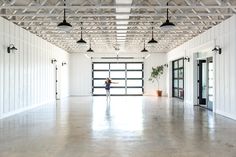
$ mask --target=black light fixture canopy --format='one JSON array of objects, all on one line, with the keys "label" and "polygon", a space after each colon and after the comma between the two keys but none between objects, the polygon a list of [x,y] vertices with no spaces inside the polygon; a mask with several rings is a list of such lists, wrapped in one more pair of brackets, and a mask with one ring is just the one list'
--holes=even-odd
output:
[{"label": "black light fixture canopy", "polygon": [[[60,23],[56,26],[59,28],[64,31],[68,31],[72,29],[72,25],[66,21],[66,11],[64,7],[64,17],[63,22]],[[66,6],[65,3],[66,3],[65,0],[64,1],[64,6]]]},{"label": "black light fixture canopy", "polygon": [[[152,29],[152,39],[147,43],[152,44],[159,43],[154,39],[153,34],[153,26]],[[153,23],[153,22],[152,21],[152,23]]]},{"label": "black light fixture canopy", "polygon": [[51,61],[52,64],[56,63],[58,61],[54,58],[52,58]]},{"label": "black light fixture canopy", "polygon": [[190,62],[190,57],[186,56],[184,58],[185,61]]},{"label": "black light fixture canopy", "polygon": [[82,44],[86,44],[87,42],[83,39],[82,34],[82,25],[83,23],[81,21],[81,36],[80,40],[77,41],[77,43]]},{"label": "black light fixture canopy", "polygon": [[88,50],[86,51],[89,52],[93,52],[95,51],[91,49],[91,40],[90,42],[90,46]]},{"label": "black light fixture canopy", "polygon": [[7,52],[10,53],[12,51],[16,51],[18,49],[13,45],[15,44],[10,44],[7,48]]},{"label": "black light fixture canopy", "polygon": [[[175,24],[169,21],[168,13],[169,11],[167,7],[167,19],[166,20],[160,27],[165,29],[169,29],[175,27]],[[167,5],[168,7],[168,2]]]},{"label": "black light fixture canopy", "polygon": [[212,51],[217,52],[220,54],[222,53],[222,48],[219,47],[221,46],[215,46],[213,50],[212,48]]},{"label": "black light fixture canopy", "polygon": [[148,52],[148,51],[145,46],[145,39],[144,42],[144,46],[143,50],[140,51],[142,52]]}]

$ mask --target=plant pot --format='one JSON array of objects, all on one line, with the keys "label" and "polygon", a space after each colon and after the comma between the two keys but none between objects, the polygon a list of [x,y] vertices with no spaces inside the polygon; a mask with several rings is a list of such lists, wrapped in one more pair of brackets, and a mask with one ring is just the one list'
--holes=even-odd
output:
[{"label": "plant pot", "polygon": [[156,92],[158,97],[161,97],[162,95],[162,91],[161,90],[157,90]]}]

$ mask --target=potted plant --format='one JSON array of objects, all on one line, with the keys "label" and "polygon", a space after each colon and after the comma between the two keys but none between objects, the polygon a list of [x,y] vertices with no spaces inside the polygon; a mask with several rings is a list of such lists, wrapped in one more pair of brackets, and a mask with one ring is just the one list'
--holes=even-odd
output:
[{"label": "potted plant", "polygon": [[156,93],[157,91],[157,96],[162,96],[162,90],[159,89],[159,80],[161,76],[162,74],[163,76],[164,70],[164,66],[166,65],[159,65],[161,66],[152,67],[152,70],[151,75],[149,79],[149,81],[155,82],[156,80],[157,84],[157,90]]}]

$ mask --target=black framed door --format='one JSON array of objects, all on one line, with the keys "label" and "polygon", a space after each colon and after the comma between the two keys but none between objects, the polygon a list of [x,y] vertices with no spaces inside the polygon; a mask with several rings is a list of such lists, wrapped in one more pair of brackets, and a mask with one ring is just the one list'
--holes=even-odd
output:
[{"label": "black framed door", "polygon": [[213,61],[213,57],[209,57],[205,59],[203,59],[198,61],[198,102],[200,106],[206,108],[210,110],[213,110],[213,105],[214,91],[213,93],[214,85],[214,72]]},{"label": "black framed door", "polygon": [[173,71],[172,76],[173,76],[172,79],[172,96],[177,98],[184,99],[184,59],[182,58],[179,59],[172,62],[172,73]]},{"label": "black framed door", "polygon": [[198,77],[199,77],[198,80],[198,98],[199,104],[204,105],[206,105],[206,100],[207,96],[206,93],[207,95],[206,90],[207,82],[206,82],[207,80],[206,75],[207,65],[206,60],[199,60],[198,63],[198,74],[199,72]]}]

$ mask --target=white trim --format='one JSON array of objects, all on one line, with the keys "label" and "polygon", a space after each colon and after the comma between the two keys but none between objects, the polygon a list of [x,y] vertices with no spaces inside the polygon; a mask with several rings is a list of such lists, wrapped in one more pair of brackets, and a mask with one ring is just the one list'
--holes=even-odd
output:
[{"label": "white trim", "polygon": [[228,118],[235,120],[236,120],[236,115],[229,114],[225,112],[217,110],[216,110],[215,114],[216,113],[225,117]]},{"label": "white trim", "polygon": [[[213,81],[214,81],[213,94],[214,98],[213,99],[213,106],[212,111],[215,112],[216,108],[216,100],[215,102],[216,96],[215,97],[216,90],[215,92],[216,86],[215,82],[216,76],[216,64],[215,53],[212,52],[212,56],[210,53],[212,49],[215,45],[215,41],[213,40],[210,41],[204,44],[198,46],[191,49],[190,48],[190,53],[192,53],[194,57],[193,58],[194,61],[192,62],[194,63],[192,69],[193,67],[193,86],[194,84],[193,91],[193,100],[195,104],[197,101],[197,97],[196,97],[198,94],[198,88],[196,84],[197,80],[198,80],[197,75],[195,75],[197,71],[195,68],[197,68],[196,63],[197,63],[196,61],[200,59],[205,59],[209,57],[212,57],[213,59],[214,76]],[[198,54],[201,53],[206,54],[202,57],[198,58]]]},{"label": "white trim", "polygon": [[56,100],[52,100],[50,101],[38,104],[24,108],[11,112],[7,113],[4,114],[4,112],[0,117],[0,119],[3,119],[17,114],[31,110],[36,108],[47,104],[54,103],[56,102]]},{"label": "white trim", "polygon": [[202,52],[206,52],[213,49],[215,45],[214,40],[209,40],[209,41],[205,43],[198,46],[192,48],[186,51],[189,52],[195,53],[198,52],[200,50]]},{"label": "white trim", "polygon": [[75,95],[73,94],[68,97],[79,97],[90,96],[94,96],[91,94],[85,94],[77,95],[79,94]]},{"label": "white trim", "polygon": [[190,106],[194,106],[194,103],[190,101],[185,100],[184,103]]}]

